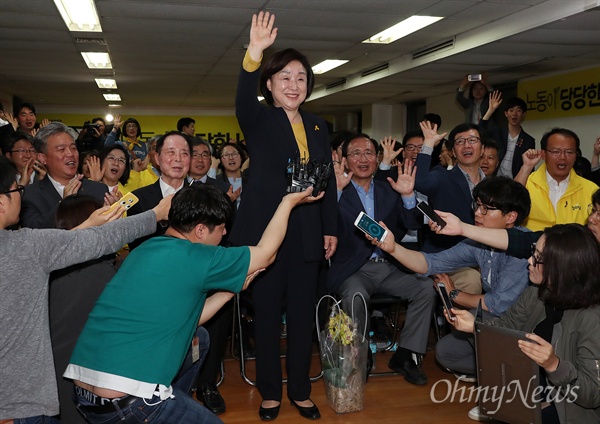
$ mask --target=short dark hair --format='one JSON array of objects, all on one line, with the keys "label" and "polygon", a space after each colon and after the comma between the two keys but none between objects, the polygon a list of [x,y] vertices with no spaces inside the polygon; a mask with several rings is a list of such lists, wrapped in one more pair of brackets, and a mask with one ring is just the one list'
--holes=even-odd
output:
[{"label": "short dark hair", "polygon": [[23,110],[21,109],[27,108],[31,110],[34,114],[36,114],[36,110],[34,105],[33,104],[28,102],[25,102],[20,104],[15,107],[14,112],[15,117]]},{"label": "short dark hair", "polygon": [[559,309],[582,309],[600,304],[600,247],[592,232],[583,225],[573,223],[571,224],[560,224],[545,229],[544,234],[546,238],[541,258],[543,262],[542,282],[539,288],[539,298]]},{"label": "short dark hair", "polygon": [[406,146],[407,143],[409,139],[417,137],[419,138],[423,138],[424,140],[424,135],[422,131],[420,130],[414,130],[406,133],[402,141],[402,146]]},{"label": "short dark hair", "polygon": [[166,139],[170,136],[178,136],[184,138],[188,145],[190,153],[191,154],[193,149],[192,138],[178,131],[169,131],[163,135],[157,140],[156,147],[156,151],[159,155],[164,144]]},{"label": "short dark hair", "polygon": [[[233,147],[237,151],[240,156],[242,165],[246,159],[246,154],[242,148],[236,143],[227,142],[222,144],[218,151],[217,156],[220,159],[223,153],[224,148],[230,146],[228,147]],[[219,167],[222,167],[222,164],[220,164]]]},{"label": "short dark hair", "polygon": [[16,143],[22,140],[29,142],[33,146],[34,142],[33,141],[33,137],[30,135],[20,131],[16,131],[11,134],[5,139],[5,143],[4,145],[6,149],[3,153],[5,154],[11,152],[14,147]]},{"label": "short dark hair", "polygon": [[[3,156],[0,156],[0,193],[4,193],[11,189],[12,185],[16,183],[16,177],[18,173],[16,166],[7,158]],[[11,193],[7,193],[6,196],[11,197]]]},{"label": "short dark hair", "polygon": [[177,123],[177,130],[181,132],[183,131],[183,128],[188,126],[192,123],[196,124],[195,123],[195,120],[189,117],[183,117],[185,118],[180,118]]},{"label": "short dark hair", "polygon": [[188,233],[199,224],[203,224],[212,232],[216,225],[227,224],[231,221],[234,212],[232,204],[228,197],[219,189],[213,186],[205,184],[198,184],[185,187],[176,193],[172,200],[171,207],[169,213],[169,225],[174,229],[182,233]]},{"label": "short dark hair", "polygon": [[99,121],[101,121],[106,127],[106,122],[103,118],[99,117],[96,117],[91,120],[92,123]]},{"label": "short dark hair", "polygon": [[70,230],[84,222],[95,210],[103,206],[102,202],[92,196],[79,194],[73,194],[62,199],[57,208],[54,221],[54,227],[58,229]]},{"label": "short dark hair", "polygon": [[506,100],[505,108],[505,112],[512,108],[517,107],[518,107],[524,112],[528,111],[527,110],[527,103],[522,99],[518,97],[510,97],[510,98]]},{"label": "short dark hair", "polygon": [[356,139],[363,138],[367,139],[368,140],[373,144],[375,152],[378,152],[379,146],[379,145],[376,140],[375,140],[368,135],[364,133],[357,133],[353,136],[348,138],[346,142],[342,145],[342,155],[343,157],[347,157],[348,152],[348,148],[351,142],[352,141]]},{"label": "short dark hair", "polygon": [[289,48],[275,53],[274,55],[269,58],[263,68],[260,78],[260,84],[259,82],[260,91],[268,105],[273,105],[273,99],[271,91],[267,87],[267,81],[274,75],[279,72],[288,65],[291,61],[299,61],[306,70],[307,78],[307,94],[305,100],[309,98],[314,87],[315,80],[313,71],[309,62],[305,55],[294,49]]},{"label": "short dark hair", "polygon": [[549,137],[555,134],[558,134],[568,138],[573,138],[576,143],[576,148],[579,149],[580,147],[580,140],[576,133],[568,129],[564,128],[560,128],[553,128],[549,131],[544,134],[540,142],[541,148],[542,150],[546,150]]},{"label": "short dark hair", "polygon": [[344,143],[348,141],[348,139],[354,136],[355,132],[348,130],[341,130],[331,135],[331,139],[330,144],[332,150],[336,150],[339,147]]},{"label": "short dark hair", "polygon": [[599,206],[600,204],[600,189],[597,190],[597,191],[593,193],[591,200],[592,205],[598,204]]},{"label": "short dark hair", "polygon": [[514,211],[518,215],[513,225],[518,226],[528,217],[531,207],[531,201],[529,193],[524,186],[507,177],[497,176],[495,177],[488,177],[475,186],[473,190],[473,198],[478,200],[483,204],[497,208],[504,214]]},{"label": "short dark hair", "polygon": [[129,123],[133,123],[137,126],[137,130],[136,137],[140,137],[142,132],[141,127],[138,121],[134,118],[127,118],[122,124],[122,134],[126,134],[126,127]]},{"label": "short dark hair", "polygon": [[433,113],[426,113],[423,119],[432,123],[433,124],[437,124],[439,130],[439,127],[440,129],[442,123],[441,116],[437,114]]},{"label": "short dark hair", "polygon": [[213,149],[209,142],[203,138],[201,137],[189,137],[191,141],[193,147],[201,145],[206,145],[204,146],[208,147],[210,153],[212,154]]},{"label": "short dark hair", "polygon": [[498,152],[500,151],[498,143],[492,138],[486,135],[484,135],[484,137],[482,139],[482,143],[484,148],[493,148],[497,150]]},{"label": "short dark hair", "polygon": [[447,144],[447,148],[451,150],[453,149],[456,135],[470,130],[474,130],[478,132],[479,136],[483,144],[483,140],[485,132],[479,125],[471,123],[461,123],[452,129],[449,135]]},{"label": "short dark hair", "polygon": [[119,150],[123,152],[125,156],[126,163],[125,165],[125,169],[122,176],[119,178],[119,182],[124,185],[128,182],[130,175],[131,170],[130,167],[130,159],[128,150],[122,145],[118,143],[116,143],[105,147],[100,151],[99,156],[101,167],[105,160],[110,153],[114,150]]}]

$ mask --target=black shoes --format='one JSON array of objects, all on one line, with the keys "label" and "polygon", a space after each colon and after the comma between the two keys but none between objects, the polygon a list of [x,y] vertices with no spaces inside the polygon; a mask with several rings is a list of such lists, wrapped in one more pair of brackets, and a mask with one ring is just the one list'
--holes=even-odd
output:
[{"label": "black shoes", "polygon": [[292,405],[297,408],[301,416],[308,419],[313,420],[315,420],[321,418],[321,416],[318,408],[313,401],[313,405],[309,407],[303,407],[297,404],[294,400],[290,399],[291,405]]},{"label": "black shoes", "polygon": [[207,409],[217,415],[224,413],[226,410],[226,406],[223,398],[219,392],[216,385],[212,383],[202,383],[196,392],[197,399],[201,401]]},{"label": "black shoes", "polygon": [[403,374],[404,377],[407,382],[417,385],[424,385],[428,382],[427,378],[419,367],[415,363],[412,358],[408,358],[402,359],[398,357],[399,355],[394,354],[388,363],[388,367],[396,372]]},{"label": "black shoes", "polygon": [[270,421],[275,420],[278,416],[280,409],[281,404],[278,405],[274,407],[266,408],[262,407],[262,403],[259,409],[259,416],[262,421]]}]

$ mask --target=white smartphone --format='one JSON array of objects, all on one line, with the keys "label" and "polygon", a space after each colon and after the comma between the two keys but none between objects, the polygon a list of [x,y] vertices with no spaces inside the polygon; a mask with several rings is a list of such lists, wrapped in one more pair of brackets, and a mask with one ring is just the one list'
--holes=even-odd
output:
[{"label": "white smartphone", "polygon": [[452,312],[451,309],[453,306],[450,298],[444,283],[440,282],[439,281],[436,285],[437,290],[441,298],[443,305],[447,312],[449,318],[453,321],[455,320],[455,316]]},{"label": "white smartphone", "polygon": [[482,79],[482,75],[480,74],[472,74],[468,75],[468,81],[472,81],[470,82],[477,81],[481,81]]},{"label": "white smartphone", "polygon": [[381,242],[383,242],[388,234],[388,230],[383,227],[379,224],[372,218],[362,211],[357,217],[354,223],[355,226],[366,234],[370,235],[371,237],[375,238]]}]

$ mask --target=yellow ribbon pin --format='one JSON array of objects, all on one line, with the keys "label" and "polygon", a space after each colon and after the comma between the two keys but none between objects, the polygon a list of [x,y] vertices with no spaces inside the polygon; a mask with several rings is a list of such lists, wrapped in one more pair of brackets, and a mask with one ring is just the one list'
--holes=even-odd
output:
[{"label": "yellow ribbon pin", "polygon": [[319,125],[315,125],[314,131],[315,129],[315,131],[319,131],[320,130],[318,126]]}]

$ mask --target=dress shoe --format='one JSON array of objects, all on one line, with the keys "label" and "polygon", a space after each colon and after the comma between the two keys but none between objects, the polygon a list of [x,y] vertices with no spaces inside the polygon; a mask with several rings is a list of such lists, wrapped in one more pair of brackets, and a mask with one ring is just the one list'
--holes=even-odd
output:
[{"label": "dress shoe", "polygon": [[291,405],[292,405],[297,408],[301,416],[308,419],[313,420],[315,420],[321,418],[321,416],[318,408],[313,401],[313,405],[309,407],[303,407],[297,404],[294,400],[290,399]]},{"label": "dress shoe", "polygon": [[259,416],[262,421],[270,421],[275,420],[278,416],[280,409],[281,404],[278,405],[274,407],[264,408],[261,403],[261,405],[259,409]]},{"label": "dress shoe", "polygon": [[388,367],[396,372],[401,373],[404,377],[407,382],[417,385],[425,385],[428,381],[426,377],[420,368],[416,365],[412,359],[413,358],[400,360],[396,355],[393,355],[388,364]]},{"label": "dress shoe", "polygon": [[196,392],[197,399],[201,401],[207,409],[217,415],[224,413],[226,410],[226,406],[223,398],[219,392],[217,386],[212,383],[202,383]]}]

